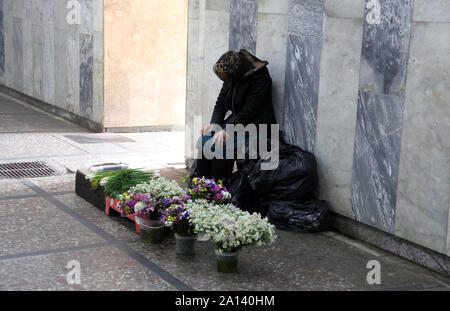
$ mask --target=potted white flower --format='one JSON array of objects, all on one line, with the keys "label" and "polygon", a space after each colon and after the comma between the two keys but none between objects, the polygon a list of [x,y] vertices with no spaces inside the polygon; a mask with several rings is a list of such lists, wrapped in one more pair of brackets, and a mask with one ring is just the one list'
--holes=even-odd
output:
[{"label": "potted white flower", "polygon": [[195,200],[197,201],[187,203],[186,207],[190,216],[189,221],[193,226],[195,232],[202,232],[207,233],[216,244],[217,267],[219,272],[228,273],[237,273],[238,253],[243,247],[252,246],[261,246],[272,243],[276,239],[275,226],[269,223],[268,218],[262,218],[260,214],[255,213],[251,214],[238,208],[231,204],[223,205],[216,205],[204,200]]}]

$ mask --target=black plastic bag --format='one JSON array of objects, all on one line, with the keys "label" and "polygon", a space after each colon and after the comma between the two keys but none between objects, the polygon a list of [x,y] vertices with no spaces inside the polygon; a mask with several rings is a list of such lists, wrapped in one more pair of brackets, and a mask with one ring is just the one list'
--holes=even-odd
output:
[{"label": "black plastic bag", "polygon": [[200,160],[196,159],[192,162],[189,175],[190,180],[191,180],[196,177],[199,177],[204,176],[204,171],[201,170],[199,166],[199,161]]},{"label": "black plastic bag", "polygon": [[256,163],[255,161],[249,161],[243,166],[229,178],[224,180],[224,184],[232,196],[231,202],[237,206],[241,209],[247,211],[251,213],[258,212],[264,215],[266,214],[266,210],[260,210],[259,198],[257,194],[250,188],[248,181],[248,173]]},{"label": "black plastic bag", "polygon": [[278,229],[295,231],[300,232],[315,232],[329,230],[331,227],[331,216],[329,212],[328,202],[320,200],[311,200],[303,203],[298,203],[294,201],[265,201],[264,203],[268,211],[268,217],[271,223],[273,223]]},{"label": "black plastic bag", "polygon": [[279,229],[291,230],[301,232],[314,232],[330,229],[331,223],[327,201],[313,200],[318,184],[316,161],[313,154],[293,145],[288,144],[280,139],[278,150],[279,160],[278,166],[272,170],[261,170],[261,164],[269,159],[245,160],[237,161],[238,171],[227,182],[227,187],[232,196],[232,202],[242,209],[251,212],[258,212],[263,216],[267,215],[270,221]]},{"label": "black plastic bag", "polygon": [[287,144],[280,141],[279,148],[279,162],[277,167],[272,170],[261,170],[261,164],[268,160],[259,159],[256,163],[249,171],[247,179],[252,190],[262,198],[266,200],[293,200],[302,202],[313,198],[317,187],[317,174],[316,161],[314,155],[296,146]]}]

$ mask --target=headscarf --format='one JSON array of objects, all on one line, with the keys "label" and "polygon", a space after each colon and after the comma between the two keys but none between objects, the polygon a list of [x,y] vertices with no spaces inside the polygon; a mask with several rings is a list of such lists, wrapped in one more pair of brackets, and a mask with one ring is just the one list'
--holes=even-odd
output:
[{"label": "headscarf", "polygon": [[218,61],[214,65],[213,69],[216,75],[223,81],[230,82],[234,82],[240,78],[242,74],[241,71],[241,62],[242,64],[241,58],[238,52],[232,51],[228,51],[220,57]]},{"label": "headscarf", "polygon": [[222,55],[219,59],[214,65],[213,69],[215,73],[222,81],[231,82],[231,84],[235,84],[237,82],[241,79],[259,70],[267,65],[269,63],[267,61],[263,61],[259,59],[242,48],[239,52],[229,51]]}]

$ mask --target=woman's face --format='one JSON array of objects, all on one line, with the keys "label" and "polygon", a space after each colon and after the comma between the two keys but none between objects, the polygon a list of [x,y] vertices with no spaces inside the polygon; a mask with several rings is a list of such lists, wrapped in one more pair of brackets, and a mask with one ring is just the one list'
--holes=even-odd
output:
[{"label": "woman's face", "polygon": [[222,65],[223,64],[216,63],[213,69],[215,73],[218,77],[219,79],[225,82],[230,82],[230,80],[227,74]]},{"label": "woman's face", "polygon": [[237,78],[239,70],[240,62],[238,53],[233,51],[229,51],[220,57],[218,61],[214,65],[213,69],[218,78],[225,82],[231,82]]}]

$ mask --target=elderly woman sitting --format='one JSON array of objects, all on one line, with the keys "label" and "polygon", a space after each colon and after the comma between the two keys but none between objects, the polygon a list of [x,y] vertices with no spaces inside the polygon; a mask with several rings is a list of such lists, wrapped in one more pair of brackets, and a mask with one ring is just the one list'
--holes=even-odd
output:
[{"label": "elderly woman sitting", "polygon": [[[227,133],[227,125],[241,125],[246,126],[253,123],[259,129],[259,125],[266,124],[270,130],[270,125],[276,123],[272,105],[272,80],[266,67],[268,63],[259,59],[244,49],[238,52],[230,51],[221,56],[214,66],[214,73],[224,82],[215,105],[210,124],[205,126],[201,131],[201,136],[197,144],[198,156],[191,170],[191,177],[204,177],[217,179],[224,179],[232,174],[238,143],[235,138],[233,144],[226,144],[230,137]],[[210,145],[215,156],[204,155],[206,143]],[[230,116],[226,118],[227,111],[231,111]],[[250,138],[245,138],[246,142]]]}]

